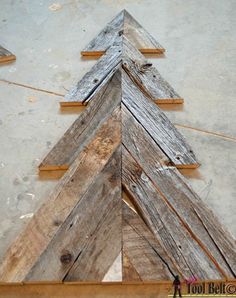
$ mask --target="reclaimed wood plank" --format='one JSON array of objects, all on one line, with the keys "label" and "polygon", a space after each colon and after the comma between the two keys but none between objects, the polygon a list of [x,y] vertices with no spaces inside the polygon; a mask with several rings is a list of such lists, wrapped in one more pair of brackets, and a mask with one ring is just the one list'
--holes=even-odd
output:
[{"label": "reclaimed wood plank", "polygon": [[195,156],[190,146],[186,142],[184,138],[178,131],[161,110],[156,106],[154,102],[144,95],[132,82],[128,75],[122,70],[122,102],[126,107],[140,123],[150,135],[175,166],[179,168],[195,168],[199,166]]},{"label": "reclaimed wood plank", "polygon": [[109,119],[102,125],[96,133],[93,139],[80,153],[69,170],[59,182],[57,186],[47,200],[36,213],[25,229],[8,250],[0,266],[0,280],[10,282],[24,280],[30,270],[56,234],[61,225],[66,219],[80,199],[94,180],[104,167],[112,154],[118,147],[121,141],[120,109],[118,108],[113,113]]},{"label": "reclaimed wood plank", "polygon": [[[172,286],[172,282],[163,281],[161,282],[148,282],[146,283],[142,282],[124,283],[118,282],[88,283],[84,282],[58,283],[51,282],[39,283],[9,284],[10,283],[0,286],[0,297],[3,298],[50,298],[54,297],[61,298],[112,298],[162,298],[168,298],[168,294],[170,293]],[[187,288],[184,292],[187,293]]]},{"label": "reclaimed wood plank", "polygon": [[235,242],[231,235],[225,230],[219,221],[188,184],[184,177],[174,167],[167,167],[163,161],[163,157],[155,153],[156,148],[155,143],[151,142],[150,137],[147,139],[148,135],[143,133],[138,123],[127,110],[123,106],[122,111],[122,142],[123,144],[153,182],[158,191],[174,211],[199,244],[226,278],[231,278],[235,277],[236,256],[236,247]]},{"label": "reclaimed wood plank", "polygon": [[[119,147],[112,155],[103,169],[96,177],[85,193],[81,197],[76,205],[59,229],[54,237],[27,275],[25,280],[30,281],[60,280],[73,281],[101,281],[121,250],[121,228],[122,224],[121,211],[121,147]],[[103,138],[107,138],[107,134],[104,134]]]},{"label": "reclaimed wood plank", "polygon": [[110,78],[114,74],[121,64],[130,77],[139,87],[147,95],[158,104],[165,103],[183,103],[183,100],[166,81],[162,78],[160,74],[128,40],[125,36],[123,36],[111,46],[92,68],[66,95],[63,101],[60,102],[61,108],[80,106],[86,105],[95,96],[93,96]]},{"label": "reclaimed wood plank", "polygon": [[170,162],[169,158],[167,157],[143,127],[130,112],[126,107],[126,106],[122,104],[121,112],[122,114],[122,143],[130,153],[138,159],[141,164],[146,163],[154,171],[164,165],[168,165]]},{"label": "reclaimed wood plank", "polygon": [[16,60],[16,56],[14,55],[9,51],[1,46],[0,47],[0,63],[4,63],[9,62]]},{"label": "reclaimed wood plank", "polygon": [[154,54],[161,54],[165,52],[165,50],[148,32],[148,31],[143,28],[133,17],[127,10],[124,10],[124,35],[129,39],[131,43],[143,53]]},{"label": "reclaimed wood plank", "polygon": [[163,197],[181,220],[186,228],[189,230],[193,237],[212,260],[220,272],[227,278],[232,278],[236,276],[236,245],[234,240],[230,234],[225,230],[219,221],[209,209],[193,191],[187,183],[182,175],[173,167],[169,168],[165,167],[153,170],[152,165],[149,158],[148,160],[149,164],[148,165],[142,162],[142,166],[144,170],[154,183],[156,187]]},{"label": "reclaimed wood plank", "polygon": [[61,107],[69,107],[79,105],[86,105],[90,100],[95,98],[94,93],[99,91],[110,79],[117,69],[121,61],[122,53],[121,43],[119,43],[110,47],[105,54],[98,61],[92,68],[66,95],[63,101],[60,103]]},{"label": "reclaimed wood plank", "polygon": [[141,281],[162,280],[173,280],[174,276],[172,275],[180,274],[174,266],[166,253],[161,246],[152,233],[143,221],[138,214],[137,214],[130,208],[124,202],[122,211],[123,213],[123,259],[126,257],[131,264],[131,274],[127,269],[123,279],[125,281],[132,281],[134,269]]},{"label": "reclaimed wood plank", "polygon": [[219,279],[224,277],[215,265],[205,252],[199,245],[185,227],[179,218],[176,214],[158,192],[155,186],[139,165],[135,161],[127,150],[123,146],[122,151],[122,184],[127,192],[132,196],[135,206],[141,216],[152,231],[172,261],[185,278],[189,278],[194,276],[200,279]]},{"label": "reclaimed wood plank", "polygon": [[150,63],[130,42],[124,35],[123,40],[123,53],[122,66],[129,76],[139,87],[142,91],[158,104],[180,104],[184,101],[168,83],[162,78],[160,74],[154,66],[153,68],[152,63]]},{"label": "reclaimed wood plank", "polygon": [[122,280],[125,281],[141,281],[141,279],[136,270],[133,266],[124,252],[123,250],[122,259]]},{"label": "reclaimed wood plank", "polygon": [[115,18],[111,20],[97,36],[81,51],[81,55],[86,56],[100,56],[104,54],[109,47],[113,45],[117,38],[119,38],[119,32],[123,31],[124,17],[124,11],[121,11]]},{"label": "reclaimed wood plank", "polygon": [[81,55],[86,56],[99,56],[103,55],[106,51],[115,41],[120,36],[125,35],[129,39],[132,44],[142,52],[152,54],[159,54],[164,53],[165,49],[130,15],[126,10],[122,10],[112,21],[108,23],[106,27],[81,51]]},{"label": "reclaimed wood plank", "polygon": [[40,171],[62,170],[61,169],[67,170],[78,154],[93,137],[95,132],[120,103],[121,99],[120,79],[120,72],[118,72],[96,93],[95,97],[84,111],[80,115],[70,127],[63,136],[47,155],[39,166]]}]

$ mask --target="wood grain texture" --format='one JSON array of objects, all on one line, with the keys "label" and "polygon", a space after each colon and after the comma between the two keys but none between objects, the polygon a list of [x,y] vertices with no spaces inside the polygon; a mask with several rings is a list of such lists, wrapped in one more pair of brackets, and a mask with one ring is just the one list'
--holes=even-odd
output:
[{"label": "wood grain texture", "polygon": [[[101,281],[121,250],[121,169],[121,148],[119,147],[110,158],[102,171],[98,174],[85,193],[80,198],[78,202],[72,211],[63,223],[52,240],[27,275],[25,280],[36,281],[43,280],[95,281]],[[104,138],[108,137],[104,134]]]},{"label": "wood grain texture", "polygon": [[129,259],[124,252],[124,248],[123,250],[122,259],[122,280],[125,281],[141,281],[141,279],[136,270],[133,266],[129,260]]},{"label": "wood grain texture", "polygon": [[9,51],[1,46],[0,47],[0,63],[4,63],[16,60],[16,56],[14,55]]},{"label": "wood grain texture", "polygon": [[122,66],[129,76],[139,87],[142,91],[158,104],[167,103],[172,103],[176,104],[183,103],[183,100],[167,82],[162,78],[160,74],[155,67],[153,67],[151,63],[130,43],[128,39],[124,35],[123,40],[123,51]]},{"label": "wood grain texture", "polygon": [[[193,237],[211,259],[225,278],[233,278],[236,276],[235,272],[236,260],[236,247],[235,242],[231,235],[226,231],[224,229],[222,225],[209,209],[193,191],[187,183],[182,175],[174,168],[170,168],[164,167],[153,171],[153,167],[150,159],[146,159],[149,164],[145,163],[145,159],[140,163],[144,170],[154,183],[157,189],[172,209],[180,219],[185,227],[189,230]],[[134,158],[138,158],[137,154]]]},{"label": "wood grain texture", "polygon": [[148,31],[143,28],[132,16],[127,10],[124,10],[124,36],[126,36],[131,43],[143,53],[151,53],[156,54],[154,53],[160,54],[165,52],[165,50],[148,32]]},{"label": "wood grain texture", "polygon": [[199,244],[202,247],[225,277],[230,278],[235,277],[236,251],[235,242],[231,235],[227,232],[209,209],[194,192],[188,184],[185,179],[175,168],[166,166],[168,162],[158,148],[149,135],[145,132],[141,126],[124,106],[122,109],[122,143],[145,172],[155,184],[156,189],[163,197],[188,229]]},{"label": "wood grain texture", "polygon": [[108,49],[105,55],[102,56],[98,61],[84,77],[78,82],[76,86],[71,89],[66,95],[64,99],[60,104],[64,107],[68,107],[78,105],[86,105],[92,97],[94,100],[94,93],[99,91],[106,83],[115,72],[121,61],[122,53],[121,43],[119,42],[115,44]]},{"label": "wood grain texture", "polygon": [[122,75],[122,102],[126,107],[151,136],[161,149],[168,157],[175,166],[181,168],[195,168],[199,166],[195,156],[190,146],[188,145],[183,137],[160,109],[134,85],[127,74],[123,70]]},{"label": "wood grain texture", "polygon": [[168,294],[172,288],[172,282],[163,281],[161,282],[150,282],[146,283],[142,282],[127,283],[115,282],[93,283],[79,282],[64,283],[52,282],[39,283],[7,284],[0,286],[0,297],[3,298],[51,298],[100,298],[161,298],[168,298]]},{"label": "wood grain texture", "polygon": [[56,188],[42,206],[36,213],[23,232],[15,241],[6,254],[0,267],[0,281],[20,281],[24,280],[30,270],[56,234],[60,227],[69,215],[83,195],[85,194],[91,184],[104,167],[112,154],[118,147],[121,141],[120,109],[118,108],[112,115],[99,129],[96,133],[93,140],[80,152],[73,164],[65,175],[59,182]]},{"label": "wood grain texture", "polygon": [[132,197],[137,210],[152,231],[159,242],[168,255],[172,262],[178,270],[185,278],[189,278],[195,276],[199,279],[218,279],[223,278],[222,274],[218,270],[218,269],[202,248],[199,245],[182,223],[176,214],[158,192],[150,179],[132,157],[124,147],[122,149],[122,183],[125,189]]},{"label": "wood grain texture", "polygon": [[136,272],[138,277],[143,281],[160,280],[172,280],[173,278],[172,273],[176,275],[177,273],[181,275],[173,265],[168,256],[163,249],[152,233],[143,221],[138,214],[137,214],[130,208],[124,202],[122,211],[123,213],[123,259],[128,259],[130,271],[126,266],[124,272],[123,281],[133,281],[134,272]]},{"label": "wood grain texture", "polygon": [[120,36],[124,34],[136,48],[138,48],[141,52],[146,53],[160,54],[165,51],[163,47],[137,22],[126,10],[122,10],[112,21],[108,23],[106,27],[84,48],[81,54],[87,56],[101,56],[115,41]]},{"label": "wood grain texture", "polygon": [[153,172],[158,169],[164,165],[167,165],[171,162],[168,158],[159,147],[152,138],[143,127],[130,112],[126,107],[126,106],[122,104],[122,110],[121,108],[122,118],[121,116],[122,122],[122,143],[126,148],[141,164],[146,163],[144,167],[150,167]]},{"label": "wood grain texture", "polygon": [[80,115],[70,127],[63,136],[47,155],[39,166],[39,171],[50,170],[56,170],[67,169],[75,159],[78,154],[93,137],[97,130],[100,126],[120,104],[121,98],[121,93],[120,84],[121,80],[119,71],[96,93],[95,97],[84,111]]},{"label": "wood grain texture", "polygon": [[101,87],[105,84],[121,65],[122,65],[125,70],[133,81],[137,84],[142,91],[158,104],[165,103],[183,103],[183,100],[165,80],[163,79],[159,73],[129,41],[124,35],[118,39],[106,52],[91,69],[66,95],[63,101],[60,103],[62,108],[69,107],[82,106],[87,104],[90,100],[94,98],[94,94],[99,91]]}]

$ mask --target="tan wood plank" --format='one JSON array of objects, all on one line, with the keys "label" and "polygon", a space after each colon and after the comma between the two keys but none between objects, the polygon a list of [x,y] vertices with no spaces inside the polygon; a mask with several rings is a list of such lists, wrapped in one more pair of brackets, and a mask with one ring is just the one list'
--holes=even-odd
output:
[{"label": "tan wood plank", "polygon": [[120,119],[120,111],[118,107],[112,115],[99,129],[92,140],[77,157],[75,161],[69,170],[59,182],[57,186],[53,192],[34,216],[22,233],[11,246],[6,254],[0,267],[0,281],[22,281],[26,276],[39,257],[46,248],[61,226],[85,192],[106,164],[112,154],[117,148],[121,142]]},{"label": "tan wood plank", "polygon": [[174,276],[173,275],[179,274],[181,275],[173,265],[170,259],[152,233],[143,221],[138,214],[137,214],[130,208],[124,202],[123,204],[123,255],[127,257],[132,266],[131,274],[128,272],[123,278],[124,281],[132,281],[133,275],[133,271],[136,271],[141,280],[151,281],[152,280],[173,280]]},{"label": "tan wood plank", "polygon": [[[25,280],[37,281],[54,280],[85,281],[101,281],[121,250],[121,226],[122,222],[121,217],[121,148],[119,147],[111,156],[103,170],[96,176],[84,195],[82,195],[75,207],[60,227],[56,234],[27,275]],[[110,137],[104,134],[104,138]]]},{"label": "tan wood plank", "polygon": [[124,147],[122,149],[122,183],[125,189],[133,198],[134,204],[146,223],[152,231],[175,265],[185,278],[189,278],[195,276],[199,279],[219,279],[223,277],[207,254],[205,253],[186,228],[176,214],[158,192],[152,182],[139,165],[135,161]]},{"label": "tan wood plank", "polygon": [[118,282],[114,283],[106,282],[104,283],[45,283],[41,284],[37,283],[31,284],[13,285],[9,285],[0,286],[0,297],[9,298],[35,298],[33,297],[42,298],[53,298],[51,297],[64,298],[66,297],[71,298],[102,298],[154,298],[163,298],[168,297],[168,293],[172,287],[172,283],[168,282],[156,283],[133,283],[125,284]]},{"label": "tan wood plank", "polygon": [[123,249],[122,260],[122,280],[125,281],[141,281],[141,279],[136,270],[131,263],[129,259],[125,253]]},{"label": "tan wood plank", "polygon": [[123,71],[122,74],[122,102],[126,107],[140,123],[150,135],[175,166],[181,168],[195,168],[199,166],[195,156],[190,146],[186,142],[184,138],[178,131],[161,110],[133,84],[128,75]]},{"label": "tan wood plank", "polygon": [[107,84],[102,87],[88,106],[80,115],[70,127],[63,136],[47,155],[39,166],[39,171],[64,170],[68,169],[71,164],[79,153],[84,147],[93,137],[95,132],[120,103],[121,99],[120,78],[120,74],[118,71]]},{"label": "tan wood plank", "polygon": [[0,63],[4,63],[9,62],[16,60],[16,56],[14,55],[9,51],[1,46],[0,47]]}]

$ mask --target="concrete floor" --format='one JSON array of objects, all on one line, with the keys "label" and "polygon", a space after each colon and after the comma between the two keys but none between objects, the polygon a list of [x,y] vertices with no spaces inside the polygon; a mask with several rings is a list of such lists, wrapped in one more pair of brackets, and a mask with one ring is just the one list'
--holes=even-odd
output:
[{"label": "concrete floor", "polygon": [[[77,114],[62,114],[59,110],[59,102],[68,89],[89,70],[95,61],[83,61],[80,57],[80,51],[121,9],[126,8],[167,50],[165,57],[151,59],[162,75],[186,101],[183,107],[163,108],[192,146],[201,164],[198,170],[184,172],[193,188],[212,209],[236,238],[236,221],[235,217],[236,203],[236,106],[235,102],[236,84],[234,73],[236,62],[235,56],[236,0],[127,0],[94,0],[66,1],[58,0],[58,5],[51,6],[54,1],[0,0],[0,44],[13,52],[17,57],[17,62],[0,67],[0,192],[0,259],[9,246],[53,188],[56,181],[41,181],[37,175],[37,166],[48,151],[76,118]],[[22,87],[4,82],[2,80],[27,85]],[[45,89],[46,92],[30,88]]]}]

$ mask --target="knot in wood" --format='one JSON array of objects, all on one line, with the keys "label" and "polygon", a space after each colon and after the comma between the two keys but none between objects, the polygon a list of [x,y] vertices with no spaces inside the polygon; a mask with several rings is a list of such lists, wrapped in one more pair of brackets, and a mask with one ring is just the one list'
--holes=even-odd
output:
[{"label": "knot in wood", "polygon": [[63,254],[60,258],[61,263],[65,264],[69,264],[72,260],[72,256],[71,253],[65,253],[67,254]]},{"label": "knot in wood", "polygon": [[151,67],[152,65],[152,63],[146,63],[141,65],[141,70],[144,71]]},{"label": "knot in wood", "polygon": [[118,34],[119,34],[119,36],[123,35],[124,34],[124,30],[120,30]]}]

